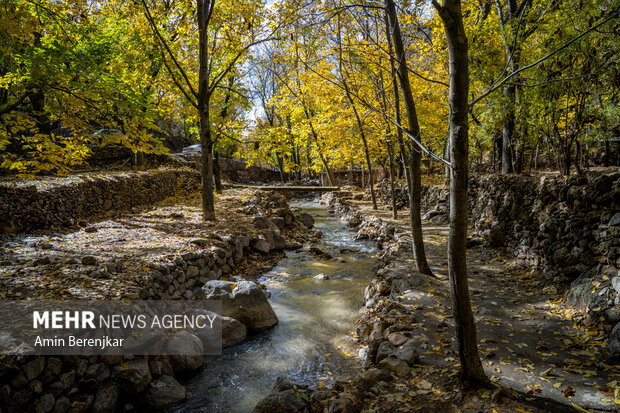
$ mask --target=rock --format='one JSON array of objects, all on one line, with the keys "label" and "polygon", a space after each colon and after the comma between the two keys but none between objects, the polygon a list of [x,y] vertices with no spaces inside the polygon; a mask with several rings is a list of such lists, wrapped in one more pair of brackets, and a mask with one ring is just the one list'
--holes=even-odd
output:
[{"label": "rock", "polygon": [[[239,321],[230,317],[222,316],[218,314],[204,310],[198,310],[199,313],[208,315],[211,320],[215,316],[214,327],[219,324],[221,327],[222,347],[225,348],[234,346],[244,341],[247,337],[247,327]],[[210,333],[207,337],[211,337]],[[199,337],[201,337],[199,333]]]},{"label": "rock", "polygon": [[226,281],[214,280],[206,283],[202,289],[205,299],[221,300],[222,304],[222,315],[228,317],[238,320],[246,326],[251,331],[258,331],[270,328],[274,326],[278,323],[278,319],[261,288],[255,283],[248,281],[243,281],[236,283],[236,287],[232,282]]},{"label": "rock", "polygon": [[400,333],[396,332],[392,333],[390,333],[387,337],[387,338],[391,344],[397,347],[402,345],[408,340],[407,337]]},{"label": "rock", "polygon": [[307,385],[300,385],[296,383],[286,376],[280,376],[276,379],[276,383],[272,389],[272,393],[276,393],[291,389],[298,388],[304,389],[308,387]]},{"label": "rock", "polygon": [[71,405],[71,402],[69,398],[65,396],[59,397],[56,401],[54,409],[54,413],[66,413],[69,409]]},{"label": "rock", "polygon": [[341,393],[339,398],[330,402],[328,410],[328,413],[355,413],[359,412],[354,403],[351,399],[353,396],[349,394],[345,393]]},{"label": "rock", "polygon": [[284,229],[286,225],[285,219],[281,217],[274,217],[269,220],[280,230]]},{"label": "rock", "polygon": [[84,227],[84,231],[88,233],[93,233],[98,231],[98,229],[94,226],[89,226],[85,228]]},{"label": "rock", "polygon": [[394,372],[400,376],[404,376],[410,372],[410,368],[408,364],[404,361],[398,358],[393,356],[389,356],[377,364],[377,367],[382,369],[385,368],[390,370]]},{"label": "rock", "polygon": [[115,378],[119,388],[128,393],[138,393],[144,391],[148,386],[151,381],[150,371],[147,362],[143,359],[135,359],[127,361],[125,366],[122,365],[118,367],[115,373]]},{"label": "rock", "polygon": [[188,267],[187,272],[186,274],[187,278],[192,278],[198,276],[198,275],[200,272],[199,268],[196,266],[192,265]]},{"label": "rock", "polygon": [[253,409],[253,413],[283,413],[302,412],[308,404],[309,397],[306,390],[296,390],[290,389],[281,392],[270,394],[259,402]]},{"label": "rock", "polygon": [[187,398],[187,390],[172,377],[167,375],[162,375],[159,379],[151,384],[144,397],[145,403],[150,407],[156,409],[162,409],[168,406],[179,402]]},{"label": "rock", "polygon": [[612,217],[608,223],[608,226],[612,227],[613,226],[620,226],[620,212],[616,212]]},{"label": "rock", "polygon": [[38,357],[33,360],[27,363],[23,367],[23,371],[25,375],[28,380],[32,380],[36,378],[43,372],[45,365],[45,359],[42,357]]},{"label": "rock", "polygon": [[81,261],[83,265],[85,265],[92,266],[97,265],[98,262],[96,257],[92,256],[88,255],[90,256],[86,256],[82,257]]},{"label": "rock", "polygon": [[606,348],[609,355],[612,360],[620,362],[620,323],[617,323],[613,329],[609,336],[608,343]]},{"label": "rock", "polygon": [[114,385],[110,385],[97,391],[91,412],[94,413],[114,413],[115,411],[119,396],[119,392],[118,388]]},{"label": "rock", "polygon": [[578,258],[569,252],[565,246],[556,250],[553,254],[553,260],[555,264],[559,267],[566,267],[574,265],[578,262]]},{"label": "rock", "polygon": [[367,390],[371,388],[381,381],[388,382],[393,379],[391,375],[386,370],[382,370],[378,368],[371,368],[366,371],[361,373],[354,379],[353,384]]},{"label": "rock", "polygon": [[304,246],[300,243],[296,242],[292,242],[290,243],[286,243],[285,247],[283,248],[286,250],[291,250],[293,251],[301,249]]},{"label": "rock", "polygon": [[489,244],[493,247],[500,247],[504,246],[506,242],[506,238],[504,232],[500,229],[498,225],[493,225],[489,230],[484,232],[483,236]]},{"label": "rock", "polygon": [[54,408],[55,404],[55,400],[54,396],[50,393],[46,393],[34,402],[34,411],[37,413],[46,413],[51,412]]},{"label": "rock", "polygon": [[313,277],[314,279],[321,280],[328,280],[331,278],[327,275],[322,273]]},{"label": "rock", "polygon": [[308,229],[312,229],[314,225],[315,220],[314,219],[310,214],[303,212],[299,212],[297,215],[298,220]]},{"label": "rock", "polygon": [[407,342],[400,347],[394,352],[394,356],[406,362],[410,365],[416,364],[420,362],[419,356],[416,350],[416,344],[413,340],[409,339]]},{"label": "rock", "polygon": [[189,372],[197,370],[201,368],[204,362],[203,347],[202,341],[196,336],[186,331],[181,331],[176,333],[174,337],[167,342],[167,354],[169,354],[169,360],[175,372]]},{"label": "rock", "polygon": [[376,287],[378,292],[382,295],[388,295],[390,292],[390,285],[384,280],[383,280],[379,282]]},{"label": "rock", "polygon": [[266,218],[261,215],[256,215],[253,219],[253,223],[257,228],[262,229],[277,229],[277,227],[270,220]]},{"label": "rock", "polygon": [[422,219],[427,220],[429,220],[434,217],[442,214],[444,212],[437,210],[428,210],[422,217]]},{"label": "rock", "polygon": [[258,239],[252,240],[252,248],[259,252],[264,254],[268,254],[271,250],[271,246],[269,242],[263,239]]},{"label": "rock", "polygon": [[379,345],[375,359],[375,362],[378,363],[392,354],[395,348],[394,347],[389,341],[382,341]]}]

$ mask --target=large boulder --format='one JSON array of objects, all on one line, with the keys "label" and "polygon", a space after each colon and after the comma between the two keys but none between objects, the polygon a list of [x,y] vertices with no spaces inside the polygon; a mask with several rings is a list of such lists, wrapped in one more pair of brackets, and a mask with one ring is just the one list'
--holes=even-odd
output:
[{"label": "large boulder", "polygon": [[[247,327],[239,321],[233,318],[224,316],[205,310],[198,310],[199,313],[206,315],[211,319],[214,319],[214,328],[219,325],[220,332],[222,339],[222,347],[225,348],[234,346],[244,341],[247,337]],[[205,336],[205,340],[210,340],[212,335],[208,332]],[[203,338],[199,331],[199,337]]]},{"label": "large boulder", "polygon": [[180,331],[168,342],[167,349],[172,367],[175,372],[189,372],[197,370],[201,368],[204,362],[203,347],[202,341],[196,336],[186,331]]},{"label": "large boulder", "polygon": [[228,281],[214,280],[206,283],[202,290],[205,299],[210,300],[220,300],[222,304],[222,315],[226,317],[230,317],[239,321],[245,325],[251,331],[258,331],[268,329],[274,326],[278,323],[278,319],[264,293],[257,284],[249,281],[242,281],[235,283]]},{"label": "large boulder", "polygon": [[155,409],[162,409],[166,407],[179,402],[187,398],[187,390],[172,377],[167,375],[162,375],[159,379],[151,384],[144,398],[144,402],[149,406]]}]

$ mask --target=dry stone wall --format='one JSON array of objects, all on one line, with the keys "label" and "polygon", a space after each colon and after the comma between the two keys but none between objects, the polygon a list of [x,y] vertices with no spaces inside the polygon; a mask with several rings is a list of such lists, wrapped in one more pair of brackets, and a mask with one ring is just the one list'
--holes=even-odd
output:
[{"label": "dry stone wall", "polygon": [[38,229],[74,227],[80,219],[85,219],[112,210],[127,210],[134,207],[155,203],[175,194],[177,187],[189,182],[200,183],[200,175],[194,171],[181,169],[160,169],[134,173],[121,173],[75,176],[59,179],[40,179],[15,183],[0,183],[0,233],[10,233],[23,232]]}]

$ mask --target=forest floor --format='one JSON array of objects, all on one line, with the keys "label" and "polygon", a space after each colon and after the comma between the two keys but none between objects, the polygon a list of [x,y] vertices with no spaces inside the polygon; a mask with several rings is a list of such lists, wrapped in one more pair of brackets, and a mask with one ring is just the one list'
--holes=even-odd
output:
[{"label": "forest floor", "polygon": [[[525,395],[519,402],[488,389],[458,390],[456,376],[459,366],[454,333],[447,267],[448,226],[424,223],[424,236],[428,261],[437,278],[422,278],[418,275],[398,296],[398,300],[417,321],[414,338],[420,343],[419,353],[422,362],[414,379],[409,382],[395,381],[376,398],[364,401],[365,409],[379,411],[388,408],[394,411],[477,411],[492,412],[515,411],[591,411],[620,409],[620,366],[605,363],[602,355],[606,342],[606,333],[593,326],[584,326],[579,321],[583,315],[569,308],[555,288],[546,288],[535,271],[523,271],[512,265],[510,251],[493,249],[481,245],[468,250],[469,285],[473,310],[478,330],[479,349],[484,368],[492,381]],[[384,205],[377,211],[372,210],[369,202],[353,201],[364,215],[375,215],[404,229],[409,228],[408,211],[399,211],[399,220],[393,220],[391,212]],[[397,261],[394,265],[413,267],[414,263],[412,259]],[[550,399],[563,404],[565,408],[538,403]]]}]

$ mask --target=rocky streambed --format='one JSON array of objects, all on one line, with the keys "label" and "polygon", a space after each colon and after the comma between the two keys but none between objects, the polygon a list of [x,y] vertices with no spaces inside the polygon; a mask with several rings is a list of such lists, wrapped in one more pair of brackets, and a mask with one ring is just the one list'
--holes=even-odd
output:
[{"label": "rocky streambed", "polygon": [[[271,391],[274,384],[284,391],[284,397],[302,410],[311,396],[304,388],[320,386],[332,387],[340,379],[353,375],[361,366],[358,356],[359,347],[355,338],[354,324],[362,304],[363,291],[371,278],[378,249],[369,241],[357,240],[346,224],[328,213],[324,207],[316,203],[303,202],[292,204],[315,218],[314,228],[322,233],[321,241],[307,244],[301,249],[287,252],[274,268],[257,280],[264,287],[271,305],[280,321],[274,328],[252,336],[244,343],[225,350],[222,356],[209,359],[203,371],[186,384],[189,394],[187,400],[171,409],[176,412],[195,411],[249,412]],[[266,411],[272,411],[268,401],[262,403]],[[284,400],[280,403],[282,408],[292,408]]]}]

